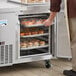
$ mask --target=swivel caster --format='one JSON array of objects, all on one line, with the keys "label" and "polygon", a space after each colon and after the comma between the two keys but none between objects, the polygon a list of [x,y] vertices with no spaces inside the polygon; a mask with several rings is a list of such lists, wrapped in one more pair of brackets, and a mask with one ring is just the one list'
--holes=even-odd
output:
[{"label": "swivel caster", "polygon": [[51,66],[50,62],[51,61],[47,60],[45,62],[45,67],[49,69]]}]

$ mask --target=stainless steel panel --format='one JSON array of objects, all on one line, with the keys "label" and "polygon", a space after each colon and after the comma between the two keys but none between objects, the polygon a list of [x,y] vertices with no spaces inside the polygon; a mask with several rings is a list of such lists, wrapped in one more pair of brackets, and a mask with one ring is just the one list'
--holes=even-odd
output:
[{"label": "stainless steel panel", "polygon": [[66,58],[71,58],[71,49],[69,45],[69,43],[70,43],[68,39],[68,35],[67,30],[68,32],[66,24],[65,21],[66,23],[65,19],[64,12],[60,12],[57,16],[57,57]]}]

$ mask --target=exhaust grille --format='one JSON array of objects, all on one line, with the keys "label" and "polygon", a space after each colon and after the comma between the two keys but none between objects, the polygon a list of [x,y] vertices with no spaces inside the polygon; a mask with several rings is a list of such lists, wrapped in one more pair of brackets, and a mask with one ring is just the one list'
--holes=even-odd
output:
[{"label": "exhaust grille", "polygon": [[12,55],[13,51],[12,53],[13,49],[13,45],[0,45],[0,64],[7,64],[12,63],[12,57],[13,59]]},{"label": "exhaust grille", "polygon": [[12,54],[13,56],[12,52],[12,48],[13,50],[12,45],[9,45],[9,63],[12,63]]},{"label": "exhaust grille", "polygon": [[4,46],[1,46],[1,58],[0,56],[1,60],[1,64],[5,63],[4,62]]},{"label": "exhaust grille", "polygon": [[6,45],[5,48],[5,64],[9,63],[8,62],[8,45]]}]

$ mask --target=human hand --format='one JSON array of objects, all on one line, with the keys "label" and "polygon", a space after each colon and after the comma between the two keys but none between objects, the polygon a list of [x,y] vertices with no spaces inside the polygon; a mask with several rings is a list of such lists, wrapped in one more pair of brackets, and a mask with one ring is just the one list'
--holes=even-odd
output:
[{"label": "human hand", "polygon": [[49,18],[44,22],[42,23],[46,26],[51,26],[52,24],[52,20],[50,20]]}]

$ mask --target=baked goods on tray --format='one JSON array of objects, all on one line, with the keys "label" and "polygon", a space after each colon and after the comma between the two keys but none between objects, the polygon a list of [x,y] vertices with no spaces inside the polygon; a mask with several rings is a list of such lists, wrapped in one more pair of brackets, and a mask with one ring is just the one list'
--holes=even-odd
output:
[{"label": "baked goods on tray", "polygon": [[46,45],[46,42],[41,40],[35,39],[29,41],[28,40],[20,43],[21,48],[29,48],[27,47],[31,48],[30,47],[42,46]]}]

